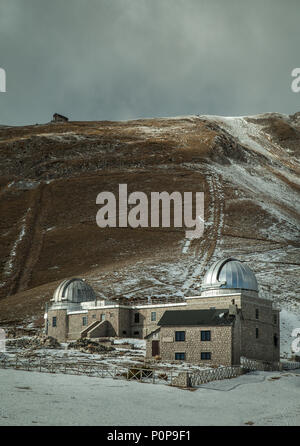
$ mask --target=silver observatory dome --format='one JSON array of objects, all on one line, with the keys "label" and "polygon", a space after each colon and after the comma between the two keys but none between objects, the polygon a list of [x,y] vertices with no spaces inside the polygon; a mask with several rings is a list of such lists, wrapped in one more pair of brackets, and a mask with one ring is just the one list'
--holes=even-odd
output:
[{"label": "silver observatory dome", "polygon": [[237,259],[231,258],[227,258],[216,262],[209,268],[205,275],[202,283],[201,294],[206,296],[214,294],[228,294],[229,290],[249,290],[258,293],[258,284],[255,275],[249,267]]},{"label": "silver observatory dome", "polygon": [[69,302],[78,303],[83,302],[92,301],[96,300],[96,295],[92,287],[86,283],[83,279],[75,278],[71,278],[73,279],[68,279],[63,281],[56,289],[53,295],[52,301],[56,303],[63,302]]}]

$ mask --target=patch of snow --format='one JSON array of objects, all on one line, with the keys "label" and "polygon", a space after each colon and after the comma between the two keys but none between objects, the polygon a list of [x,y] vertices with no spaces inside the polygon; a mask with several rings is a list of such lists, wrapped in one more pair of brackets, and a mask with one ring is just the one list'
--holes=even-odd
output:
[{"label": "patch of snow", "polygon": [[161,384],[147,384],[131,381],[82,376],[32,372],[1,369],[0,392],[1,398],[0,425],[21,425],[26,426],[39,425],[54,426],[67,425],[72,426],[81,425],[104,426],[167,426],[212,425],[233,426],[244,425],[250,421],[255,425],[274,425],[278,426],[289,425],[299,426],[299,372],[295,371],[287,373],[277,372],[255,372],[231,379],[213,382],[202,385],[193,393]]},{"label": "patch of snow", "polygon": [[190,238],[189,240],[188,238],[185,242],[185,243],[182,249],[182,253],[185,254],[187,253],[191,242]]},{"label": "patch of snow", "polygon": [[121,339],[116,339],[114,340],[114,344],[122,344],[126,343],[127,344],[131,344],[138,348],[143,349],[145,349],[146,345],[146,341],[142,339],[130,338],[123,338]]},{"label": "patch of snow", "polygon": [[286,357],[290,357],[292,353],[292,349],[291,348],[293,340],[296,338],[292,336],[292,333],[295,328],[300,328],[300,316],[299,312],[297,313],[289,311],[283,308],[280,313],[280,321],[281,327],[280,334],[281,340],[280,342],[281,356]]},{"label": "patch of snow", "polygon": [[46,229],[46,232],[51,231],[57,227],[55,226],[51,227],[50,227]]},{"label": "patch of snow", "polygon": [[11,274],[11,272],[13,268],[13,263],[16,256],[16,254],[17,248],[20,243],[25,235],[26,231],[26,218],[28,213],[30,212],[31,208],[28,208],[28,209],[25,214],[21,220],[22,225],[18,236],[14,243],[8,260],[4,268],[4,274],[7,275]]}]

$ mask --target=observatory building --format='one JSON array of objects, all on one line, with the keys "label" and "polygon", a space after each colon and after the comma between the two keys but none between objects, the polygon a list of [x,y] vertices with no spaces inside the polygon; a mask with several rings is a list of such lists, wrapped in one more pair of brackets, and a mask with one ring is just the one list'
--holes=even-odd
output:
[{"label": "observatory building", "polygon": [[247,265],[236,259],[230,258],[216,261],[204,275],[200,296],[186,297],[179,302],[164,302],[135,305],[100,299],[92,288],[82,279],[72,279],[63,281],[55,291],[51,303],[45,315],[47,333],[61,341],[73,340],[82,337],[92,338],[115,337],[127,337],[145,338],[147,358],[159,356],[164,360],[182,360],[198,364],[225,365],[236,365],[240,363],[240,357],[268,361],[279,361],[280,353],[280,339],[279,310],[273,308],[272,301],[259,296],[256,276]]}]

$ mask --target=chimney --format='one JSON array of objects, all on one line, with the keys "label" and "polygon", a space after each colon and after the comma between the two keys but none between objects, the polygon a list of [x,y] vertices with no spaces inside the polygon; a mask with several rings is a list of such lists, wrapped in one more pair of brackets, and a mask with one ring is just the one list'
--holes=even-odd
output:
[{"label": "chimney", "polygon": [[229,316],[236,316],[238,312],[238,309],[236,303],[235,305],[235,301],[234,298],[231,302],[231,304],[229,306]]}]

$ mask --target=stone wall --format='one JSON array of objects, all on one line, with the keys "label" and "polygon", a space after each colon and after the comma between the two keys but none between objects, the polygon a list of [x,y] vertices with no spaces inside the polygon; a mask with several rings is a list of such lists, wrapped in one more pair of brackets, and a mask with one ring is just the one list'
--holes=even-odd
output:
[{"label": "stone wall", "polygon": [[[91,310],[84,310],[81,312],[67,314],[67,310],[49,310],[48,315],[49,322],[48,327],[48,331],[49,335],[55,337],[61,341],[68,340],[75,340],[80,338],[82,331],[90,325],[97,321],[101,321],[101,316],[104,315],[104,320],[109,322],[106,336],[118,336],[119,324],[119,308],[110,309],[102,308],[101,309]],[[52,317],[57,316],[57,328],[52,327]],[[83,318],[86,317],[86,325],[83,325]]]},{"label": "stone wall", "polygon": [[[150,334],[146,341],[146,358],[152,359],[152,342],[153,340],[158,341],[160,341],[160,329],[159,329]],[[159,355],[160,357],[160,354]]]},{"label": "stone wall", "polygon": [[[268,300],[260,298],[249,298],[243,297],[242,302],[242,314],[243,318],[241,334],[242,341],[241,350],[241,355],[251,359],[255,359],[268,361],[272,361],[278,356],[275,351],[274,340],[274,327],[272,302]],[[258,319],[256,316],[256,310],[258,310]],[[256,335],[256,330],[258,330],[258,338]],[[275,329],[279,326],[276,324]],[[279,347],[277,349],[279,353]]]},{"label": "stone wall", "polygon": [[[157,324],[165,312],[166,311],[171,311],[182,310],[187,309],[187,305],[183,302],[182,304],[160,306],[140,308],[131,310],[130,320],[131,326],[130,328],[132,337],[138,337],[143,338],[156,329],[158,326]],[[139,323],[134,323],[134,317],[135,313],[139,313]],[[156,320],[154,321],[151,320],[151,313],[156,312]]]},{"label": "stone wall", "polygon": [[[59,309],[61,310],[52,310],[48,312],[48,330],[47,332],[48,336],[51,336],[55,338],[60,342],[64,342],[66,340],[68,331],[68,325],[67,310],[63,309]],[[53,317],[56,317],[56,327],[52,326]]]},{"label": "stone wall", "polygon": [[241,315],[241,310],[238,310],[237,314],[236,315],[235,321],[232,327],[232,365],[240,365],[241,347],[242,346],[241,339],[242,326]]},{"label": "stone wall", "polygon": [[172,379],[172,386],[186,388],[190,387],[190,377],[188,372],[182,372]]},{"label": "stone wall", "polygon": [[[272,309],[272,301],[257,297],[252,293],[241,292],[236,294],[213,297],[186,298],[187,303],[151,306],[143,306],[139,308],[122,306],[102,307],[75,312],[68,314],[66,309],[48,310],[48,335],[57,338],[60,342],[78,339],[81,335],[82,330],[97,321],[101,321],[103,317],[107,324],[100,329],[89,334],[94,337],[105,336],[114,337],[130,337],[143,338],[158,328],[157,324],[166,311],[215,308],[220,309],[229,309],[233,299],[237,308],[241,310],[241,321],[237,318],[233,327],[222,326],[216,327],[168,327],[163,327],[160,332],[155,334],[160,340],[160,355],[164,359],[175,360],[175,352],[186,353],[186,361],[201,364],[206,363],[210,364],[223,365],[239,364],[239,356],[255,359],[269,361],[279,361],[280,351],[280,338],[279,311]],[[200,342],[200,334],[201,328],[211,330],[212,334],[212,340],[207,342]],[[175,330],[186,331],[186,342],[174,342],[174,334]],[[213,358],[209,361],[199,359],[201,350],[211,352]],[[152,357],[151,338],[147,342],[147,357]],[[57,317],[57,327],[52,327],[52,317]],[[274,344],[274,334],[278,335],[277,348]],[[139,313],[139,321],[135,322],[135,313]],[[151,315],[154,311],[156,315],[155,320],[151,320]],[[85,327],[83,323],[83,317],[87,317]],[[274,323],[274,315],[278,317]],[[256,329],[258,329],[258,339],[256,335]],[[258,310],[258,319],[255,311]]]},{"label": "stone wall", "polygon": [[[185,353],[185,361],[201,365],[205,364],[210,365],[232,365],[232,326],[189,326],[187,327],[173,326],[171,327],[161,327],[160,334],[160,355],[163,360],[175,360],[175,353]],[[201,341],[200,334],[201,330],[211,330],[211,341]],[[185,341],[175,341],[175,331],[185,331]],[[211,360],[201,360],[201,352],[211,352]],[[147,343],[151,341],[150,339]]]},{"label": "stone wall", "polygon": [[[68,324],[69,328],[68,333],[68,340],[75,340],[81,337],[80,336],[81,331],[89,325],[87,312],[83,312],[81,313],[68,315]],[[87,322],[86,327],[83,323],[83,317],[87,317]]]},{"label": "stone wall", "polygon": [[131,319],[132,315],[131,314],[132,310],[129,308],[122,308],[122,306],[119,310],[118,317],[118,336],[121,337],[132,337],[131,334]]},{"label": "stone wall", "polygon": [[111,324],[108,321],[104,320],[106,321],[100,321],[91,328],[86,330],[87,331],[86,336],[88,338],[92,338],[90,339],[96,338],[107,337],[111,336],[109,334],[111,328]]},{"label": "stone wall", "polygon": [[186,309],[208,309],[212,308],[221,309],[228,309],[230,304],[231,304],[233,299],[238,308],[241,308],[241,294],[231,294],[233,295],[227,294],[229,295],[225,295],[213,297],[186,297],[187,305]]},{"label": "stone wall", "polygon": [[[277,340],[277,346],[274,345],[273,348],[273,361],[280,361],[280,311],[278,310],[273,309],[273,336],[275,336],[276,334]],[[276,320],[274,323],[274,316],[276,316]]]},{"label": "stone wall", "polygon": [[[109,308],[105,307],[94,309],[89,309],[87,313],[84,309],[81,313],[72,313],[68,315],[69,321],[69,339],[78,339],[80,336],[80,332],[85,328],[82,323],[83,316],[87,316],[87,326],[91,324],[95,321],[100,321],[102,316],[109,322],[113,328],[108,336],[140,338],[141,339],[158,327],[157,323],[161,318],[165,311],[170,310],[175,311],[187,308],[184,302],[181,306],[160,306],[139,308],[121,307],[117,307]],[[152,312],[156,312],[156,320],[152,322],[151,317]],[[139,313],[139,322],[135,322],[135,314]]]},{"label": "stone wall", "polygon": [[119,309],[118,307],[114,308],[110,308],[102,307],[103,308],[93,309],[89,309],[88,312],[88,325],[89,325],[95,321],[99,321],[104,320],[109,322],[111,326],[107,335],[108,336],[119,336]]}]

